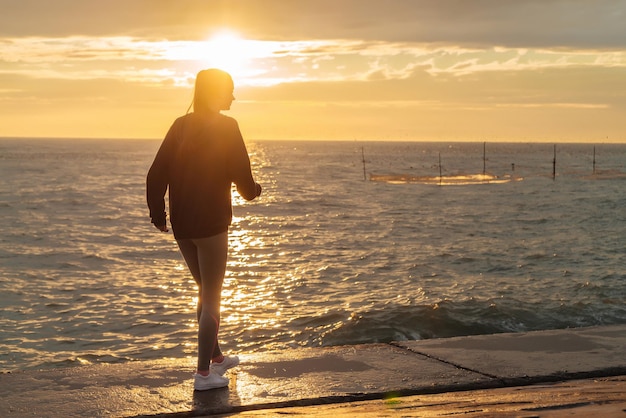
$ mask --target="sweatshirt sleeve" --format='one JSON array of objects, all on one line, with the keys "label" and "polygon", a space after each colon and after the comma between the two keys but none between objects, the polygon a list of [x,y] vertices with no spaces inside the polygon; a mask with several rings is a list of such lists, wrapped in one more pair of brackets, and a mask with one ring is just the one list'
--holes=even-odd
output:
[{"label": "sweatshirt sleeve", "polygon": [[146,191],[147,201],[151,222],[158,226],[166,224],[165,201],[165,196],[169,183],[170,162],[174,156],[174,152],[173,148],[176,142],[177,136],[177,123],[174,122],[161,145],[148,172],[146,183]]},{"label": "sweatshirt sleeve", "polygon": [[234,125],[233,129],[231,173],[232,179],[236,186],[239,194],[246,200],[252,200],[257,197],[257,186],[252,174],[249,156],[237,122],[233,118],[232,122]]}]

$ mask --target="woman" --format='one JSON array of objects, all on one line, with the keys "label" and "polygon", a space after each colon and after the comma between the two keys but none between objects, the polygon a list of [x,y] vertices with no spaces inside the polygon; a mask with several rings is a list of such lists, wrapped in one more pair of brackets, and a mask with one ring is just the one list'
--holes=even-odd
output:
[{"label": "woman", "polygon": [[192,112],[176,119],[164,140],[147,175],[147,199],[152,223],[161,231],[167,232],[164,196],[168,187],[171,226],[181,252],[198,286],[199,293],[197,317],[199,326],[198,335],[198,358],[197,369],[194,375],[194,389],[203,390],[228,386],[229,380],[223,376],[225,371],[239,364],[238,356],[223,356],[218,343],[221,291],[226,268],[228,245],[228,228],[232,220],[231,191],[232,183],[236,185],[238,193],[246,200],[252,200],[261,195],[261,186],[253,180],[248,154],[237,123],[233,118],[222,115],[220,111],[229,109],[234,98],[233,94],[234,84],[229,74],[217,69],[199,71],[196,79]]}]

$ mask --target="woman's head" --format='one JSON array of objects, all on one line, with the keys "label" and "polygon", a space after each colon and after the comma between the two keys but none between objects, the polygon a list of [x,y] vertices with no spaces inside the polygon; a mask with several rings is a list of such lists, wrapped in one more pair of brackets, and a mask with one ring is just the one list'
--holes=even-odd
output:
[{"label": "woman's head", "polygon": [[219,69],[207,69],[199,72],[196,78],[193,104],[195,112],[205,112],[209,111],[218,112],[221,110],[228,110],[234,98],[233,94],[234,86],[233,80],[229,74]]}]

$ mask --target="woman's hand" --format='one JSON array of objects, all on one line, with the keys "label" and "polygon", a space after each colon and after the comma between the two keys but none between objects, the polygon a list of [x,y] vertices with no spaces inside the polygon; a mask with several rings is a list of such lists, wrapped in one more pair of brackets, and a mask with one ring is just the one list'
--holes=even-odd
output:
[{"label": "woman's hand", "polygon": [[157,224],[153,225],[158,229],[163,232],[168,232],[167,224],[159,225],[155,225]]}]

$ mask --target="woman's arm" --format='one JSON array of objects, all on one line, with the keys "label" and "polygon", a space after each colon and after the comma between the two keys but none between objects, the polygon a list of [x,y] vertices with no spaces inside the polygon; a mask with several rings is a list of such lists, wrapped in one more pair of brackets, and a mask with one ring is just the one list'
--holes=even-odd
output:
[{"label": "woman's arm", "polygon": [[261,195],[262,189],[261,185],[255,182],[252,174],[249,156],[242,136],[236,121],[233,120],[234,125],[233,148],[232,147],[233,156],[231,170],[232,178],[237,188],[238,193],[245,199],[250,201]]},{"label": "woman's arm", "polygon": [[165,207],[165,196],[169,182],[169,171],[170,161],[173,156],[173,146],[176,140],[177,126],[176,121],[170,128],[156,155],[154,160],[148,172],[146,183],[146,195],[151,221],[160,231],[167,232]]}]

